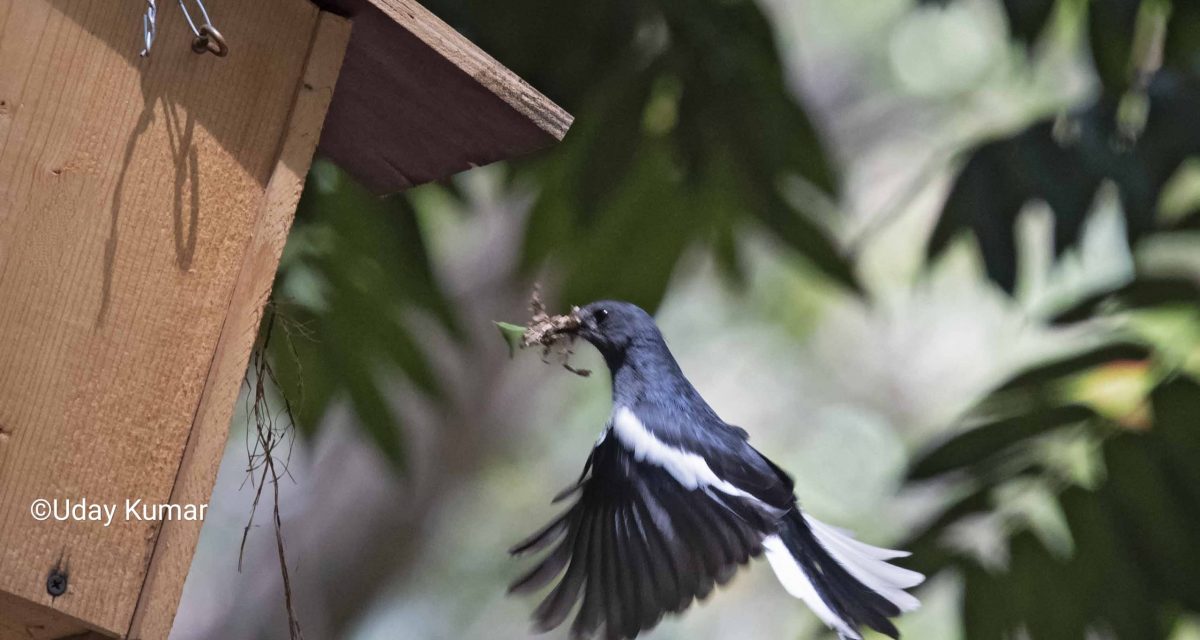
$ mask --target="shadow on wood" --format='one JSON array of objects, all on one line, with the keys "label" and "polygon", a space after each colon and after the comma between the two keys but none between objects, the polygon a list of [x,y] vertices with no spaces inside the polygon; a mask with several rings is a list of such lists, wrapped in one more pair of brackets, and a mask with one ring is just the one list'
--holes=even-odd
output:
[{"label": "shadow on wood", "polygon": [[[541,147],[563,136],[570,117],[414,2],[387,0],[337,6],[363,20],[363,38],[348,50],[356,57],[350,81],[340,84],[338,74],[351,37],[350,23],[303,0],[208,0],[209,12],[231,46],[228,58],[195,54],[177,3],[159,2],[158,38],[149,58],[140,58],[142,2],[103,0],[0,0],[0,542],[0,639],[57,638],[82,632],[149,640],[167,637],[201,524],[158,517],[109,522],[30,516],[31,504],[41,499],[116,506],[138,499],[147,505],[200,505],[209,499],[233,406],[317,140],[378,191],[389,191]],[[49,586],[46,571],[59,563],[70,567],[70,585]],[[339,109],[320,136],[331,98]]]},{"label": "shadow on wood", "polygon": [[[137,58],[141,3],[100,0],[0,0],[0,231],[0,473],[0,638],[56,637],[86,631],[148,639],[166,637],[201,523],[125,516],[127,500],[149,505],[206,503],[259,317],[316,142],[349,34],[349,24],[302,0],[210,3],[230,16],[228,32],[252,41],[223,59],[193,54],[187,27],[163,5],[158,41],[150,59]],[[30,515],[38,499],[111,506],[119,510],[111,522]],[[70,568],[69,583],[59,595],[49,591],[46,571],[61,562]],[[323,61],[318,73],[310,74],[309,56],[319,45]]]},{"label": "shadow on wood", "polygon": [[[313,13],[303,0],[283,6],[269,2],[240,3],[233,0],[209,0],[205,5],[232,48],[227,59],[191,51],[192,35],[176,2],[159,2],[157,39],[149,56],[141,58],[143,2],[118,2],[100,12],[88,0],[50,0],[50,5],[122,57],[139,72],[141,103],[151,118],[156,117],[155,102],[174,106],[191,117],[227,150],[264,186],[274,165],[262,159],[259,148],[278,148],[278,140],[272,140],[268,131],[247,130],[238,119],[228,117],[232,111],[269,109],[280,93],[295,92],[286,79],[295,75],[297,61],[272,55],[273,51],[309,37],[305,29]],[[256,61],[254,65],[238,64],[237,59]],[[226,89],[237,88],[234,94]]]},{"label": "shadow on wood", "polygon": [[[571,116],[415,2],[407,0],[317,0],[322,8],[354,19],[355,28],[321,138],[320,149],[376,193],[390,193],[499,160],[523,155],[561,140],[571,123]],[[158,36],[149,58],[140,58],[142,2],[125,2],[101,20],[80,0],[52,0],[54,6],[142,70],[142,96],[179,105],[223,143],[237,142],[248,133],[222,124],[221,114],[234,106],[219,102],[209,89],[218,84],[243,86],[216,57],[191,53],[191,34],[176,3],[160,2]],[[209,13],[231,47],[229,57],[262,56],[276,38],[289,37],[286,17],[269,29],[258,29],[256,19],[232,18],[231,0],[209,0]],[[260,99],[253,94],[273,90],[268,84],[247,88],[246,104]],[[269,65],[255,71],[257,77],[270,78],[282,71]],[[253,163],[247,170],[264,181],[268,167]],[[248,3],[254,12],[269,10],[261,3]],[[171,82],[164,82],[163,69],[172,69]]]}]

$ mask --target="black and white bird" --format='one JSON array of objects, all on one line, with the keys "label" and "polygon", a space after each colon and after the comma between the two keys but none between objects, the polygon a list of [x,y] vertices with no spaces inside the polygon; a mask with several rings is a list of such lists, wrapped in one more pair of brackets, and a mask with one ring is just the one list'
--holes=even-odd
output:
[{"label": "black and white bird", "polygon": [[563,576],[532,614],[537,631],[548,631],[562,624],[578,600],[583,599],[571,628],[573,637],[633,638],[656,625],[666,613],[678,613],[731,579],[739,567],[764,554],[784,588],[803,602],[842,639],[859,639],[864,626],[896,638],[898,631],[889,619],[917,608],[920,602],[905,590],[922,583],[923,575],[886,562],[908,554],[860,543],[852,534],[809,517],[797,505],[791,477],[750,445],[745,430],[722,421],[683,374],[652,317],[632,303],[600,301],[579,309],[577,334],[600,350],[612,375],[613,415],[593,448],[579,480],[556,497],[555,502],[576,496],[573,506],[510,551],[517,555],[554,547],[534,568],[511,585],[510,592],[532,592]]}]

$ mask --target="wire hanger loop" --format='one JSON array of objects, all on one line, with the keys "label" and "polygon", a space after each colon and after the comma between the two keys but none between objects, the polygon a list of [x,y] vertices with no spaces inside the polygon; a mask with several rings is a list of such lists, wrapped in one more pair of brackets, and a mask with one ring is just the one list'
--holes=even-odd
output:
[{"label": "wire hanger loop", "polygon": [[[229,53],[229,48],[223,36],[217,28],[213,25],[206,8],[202,0],[192,0],[195,4],[202,19],[198,26],[187,6],[186,0],[177,0],[186,21],[194,36],[191,48],[196,54],[211,53],[218,57],[224,57]],[[144,49],[139,53],[143,57],[147,57],[157,36],[157,19],[158,9],[156,0],[147,0],[147,7],[142,19]]]}]

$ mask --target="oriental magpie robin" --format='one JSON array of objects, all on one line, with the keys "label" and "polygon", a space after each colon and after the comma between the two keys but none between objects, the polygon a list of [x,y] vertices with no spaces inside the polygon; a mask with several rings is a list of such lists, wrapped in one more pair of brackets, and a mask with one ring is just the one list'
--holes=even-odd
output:
[{"label": "oriental magpie robin", "polygon": [[590,637],[600,631],[608,639],[627,639],[655,626],[666,613],[678,613],[732,578],[740,566],[764,554],[785,590],[803,601],[843,640],[859,638],[863,626],[897,638],[898,631],[889,619],[920,606],[917,599],[905,591],[923,581],[923,575],[886,562],[908,554],[875,547],[856,540],[852,534],[820,522],[801,511],[793,494],[793,479],[749,444],[746,431],[723,422],[684,376],[651,316],[633,304],[602,300],[578,310],[571,331],[596,346],[612,374],[613,414],[589,456],[579,480],[554,500],[576,497],[573,506],[511,550],[516,555],[554,547],[534,568],[511,585],[510,592],[532,592],[563,576],[533,613],[536,628],[544,632],[562,624],[578,600],[583,599],[571,628],[574,637]]}]

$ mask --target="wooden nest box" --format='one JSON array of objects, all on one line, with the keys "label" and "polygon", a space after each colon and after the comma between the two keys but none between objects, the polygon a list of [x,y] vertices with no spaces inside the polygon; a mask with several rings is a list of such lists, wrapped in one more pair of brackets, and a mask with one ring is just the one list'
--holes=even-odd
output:
[{"label": "wooden nest box", "polygon": [[412,0],[206,0],[208,12],[230,49],[226,58],[192,52],[193,37],[176,1],[158,0],[157,37],[148,56],[141,57],[144,2],[139,0],[0,0],[0,640],[80,637],[162,639],[168,635],[202,523],[189,519],[101,520],[37,518],[35,501],[198,505],[208,502],[251,348],[314,150],[318,148],[376,192],[387,193],[548,146],[564,135],[571,117]]}]

